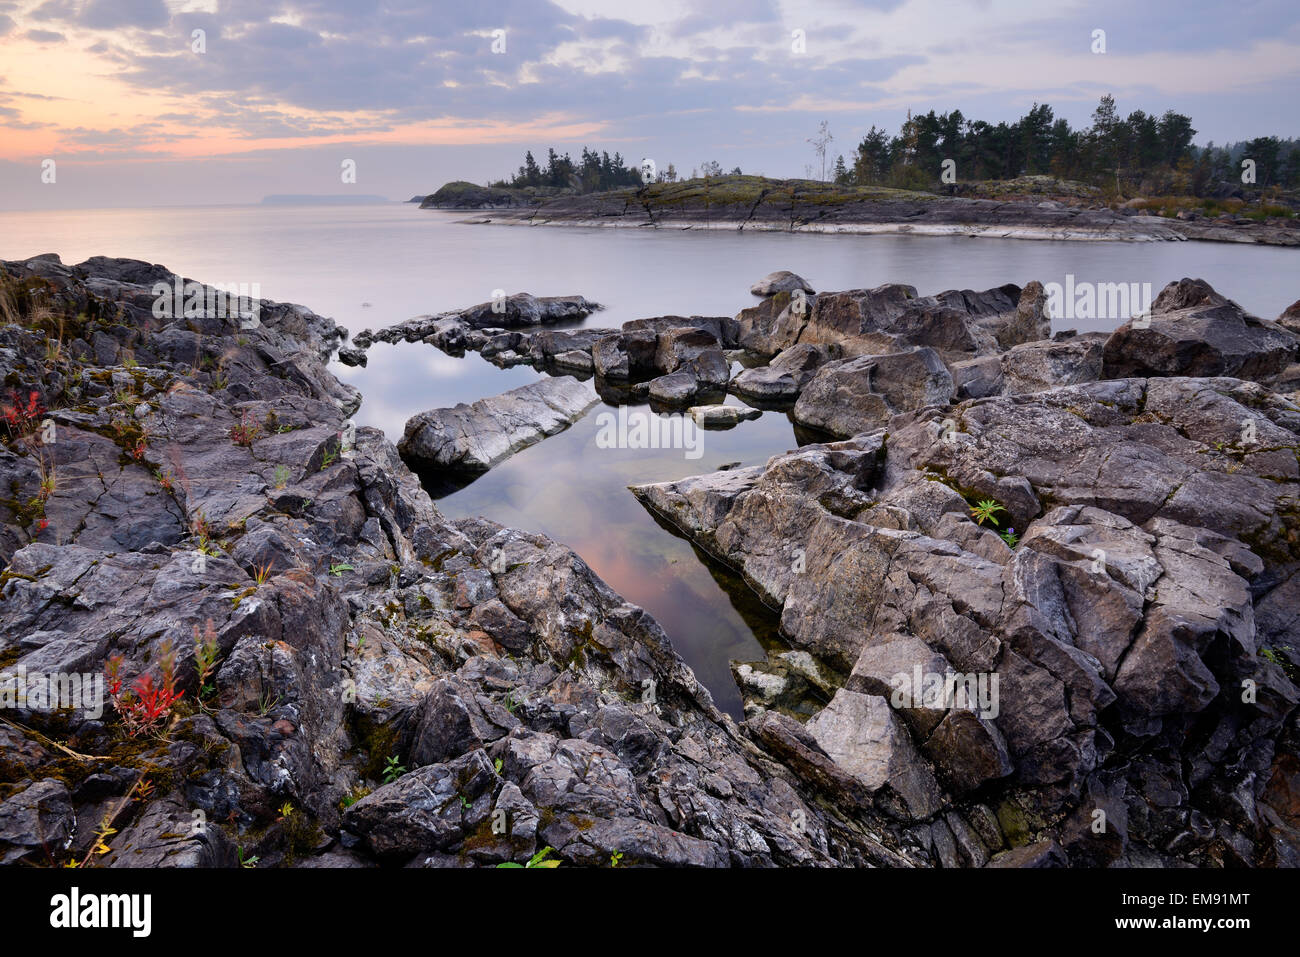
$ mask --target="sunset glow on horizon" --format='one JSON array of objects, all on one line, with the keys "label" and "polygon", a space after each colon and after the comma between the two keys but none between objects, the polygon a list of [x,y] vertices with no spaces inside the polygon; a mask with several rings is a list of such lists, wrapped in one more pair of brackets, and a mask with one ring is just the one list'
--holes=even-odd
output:
[{"label": "sunset glow on horizon", "polygon": [[[1123,109],[1183,109],[1193,114],[1200,142],[1295,134],[1287,104],[1300,94],[1300,32],[1283,3],[1265,2],[1239,21],[1202,22],[1182,4],[1178,23],[1130,4],[1067,2],[1047,12],[1028,0],[953,5],[931,0],[802,3],[754,0],[717,4],[688,0],[641,8],[604,0],[481,3],[449,10],[395,5],[365,16],[343,0],[262,4],[235,0],[0,0],[0,205],[86,202],[114,183],[127,201],[181,202],[198,191],[226,201],[250,201],[309,175],[325,184],[339,157],[364,155],[372,189],[395,196],[457,177],[479,182],[514,171],[525,149],[597,147],[689,168],[708,158],[773,175],[798,175],[809,131],[826,118],[845,152],[872,124],[895,130],[908,110],[960,108],[969,117],[1010,119],[1044,98],[1074,123],[1084,122],[1100,94],[1113,93]],[[79,174],[59,197],[32,197],[33,173],[48,158]],[[1088,52],[1095,25],[1105,24],[1111,48],[1103,58]],[[245,185],[236,189],[230,164],[239,164]]]}]

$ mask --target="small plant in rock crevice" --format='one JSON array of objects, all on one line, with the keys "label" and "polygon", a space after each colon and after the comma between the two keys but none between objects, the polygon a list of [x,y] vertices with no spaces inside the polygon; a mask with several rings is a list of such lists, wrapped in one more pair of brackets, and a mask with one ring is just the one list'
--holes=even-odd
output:
[{"label": "small plant in rock crevice", "polygon": [[257,716],[264,717],[270,713],[280,702],[280,695],[268,689],[264,691],[260,694],[257,708]]},{"label": "small plant in rock crevice", "polygon": [[1276,649],[1269,647],[1261,647],[1259,651],[1259,656],[1279,666],[1293,682],[1300,682],[1300,670],[1288,659],[1279,654]]},{"label": "small plant in rock crevice", "polygon": [[121,672],[123,657],[119,652],[110,657],[105,666],[108,694],[115,710],[121,718],[128,735],[133,738],[146,733],[154,733],[160,730],[172,716],[174,707],[185,693],[176,688],[175,657],[169,646],[164,645],[159,660],[160,680],[155,680],[152,674],[147,672],[137,677],[126,690]]},{"label": "small plant in rock crevice", "polygon": [[970,515],[978,525],[982,525],[987,521],[996,527],[998,523],[995,513],[1007,511],[993,499],[985,499],[977,502],[970,509]]},{"label": "small plant in rock crevice", "polygon": [[261,436],[261,427],[255,422],[250,422],[247,409],[242,414],[240,423],[229,428],[228,434],[234,444],[244,447],[250,447]]},{"label": "small plant in rock crevice", "polygon": [[267,562],[259,566],[255,566],[253,576],[255,583],[259,587],[265,584],[269,579],[273,570],[272,562]]},{"label": "small plant in rock crevice", "polygon": [[39,466],[40,470],[40,482],[38,496],[42,503],[46,502],[57,489],[57,475],[54,467],[42,461]]},{"label": "small plant in rock crevice", "polygon": [[198,542],[200,551],[207,552],[213,531],[213,527],[202,509],[197,509],[190,521],[190,531]]},{"label": "small plant in rock crevice", "polygon": [[198,625],[194,625],[194,645],[195,667],[198,678],[198,697],[201,707],[203,701],[216,692],[211,680],[215,672],[219,648],[211,619],[208,619],[203,637],[200,636]]},{"label": "small plant in rock crevice", "polygon": [[392,755],[386,759],[385,765],[382,774],[383,783],[388,784],[394,782],[403,775],[407,773],[407,769],[400,762],[400,758],[396,755]]},{"label": "small plant in rock crevice", "polygon": [[24,440],[33,435],[42,416],[46,410],[39,400],[39,392],[30,391],[25,401],[13,389],[10,403],[0,404],[0,420],[4,424],[11,441]]},{"label": "small plant in rock crevice", "polygon": [[343,796],[340,802],[340,809],[345,810],[357,802],[371,793],[371,789],[363,786],[358,786],[349,790],[349,792]]}]

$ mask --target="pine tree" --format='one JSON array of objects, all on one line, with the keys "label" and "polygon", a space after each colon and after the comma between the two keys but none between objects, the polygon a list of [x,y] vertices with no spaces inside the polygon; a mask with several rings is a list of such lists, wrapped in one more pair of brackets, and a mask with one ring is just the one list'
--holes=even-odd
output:
[{"label": "pine tree", "polygon": [[531,151],[526,152],[524,167],[521,167],[520,178],[524,181],[518,185],[528,186],[541,186],[541,172],[531,152]]}]

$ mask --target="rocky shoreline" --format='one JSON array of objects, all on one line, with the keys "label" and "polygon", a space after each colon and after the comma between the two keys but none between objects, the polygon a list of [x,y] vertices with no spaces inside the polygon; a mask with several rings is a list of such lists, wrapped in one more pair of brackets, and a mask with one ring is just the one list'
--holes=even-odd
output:
[{"label": "rocky shoreline", "polygon": [[[565,866],[1300,866],[1300,407],[1300,307],[1272,322],[1252,317],[1197,279],[1169,285],[1146,320],[1104,336],[1051,335],[1039,284],[920,296],[909,286],[817,293],[796,276],[770,276],[736,317],[654,317],[603,330],[547,328],[595,307],[579,296],[483,305],[355,337],[303,307],[262,301],[257,325],[225,316],[156,317],[152,284],[176,280],[163,266],[100,257],[72,267],[51,256],[0,264],[0,374],[9,398],[0,474],[0,693],[23,675],[114,675],[138,691],[93,717],[24,700],[0,714],[0,863],[92,866],[492,866],[548,852]],[[735,668],[747,702],[743,723],[721,714],[654,619],[613,592],[567,547],[481,519],[447,521],[383,433],[347,423],[362,399],[325,368],[334,352],[358,362],[375,339],[417,341],[594,380],[599,395],[677,408],[726,391],[767,396],[817,439],[766,464],[634,488],[636,498],[745,580],[779,615],[787,652]],[[472,451],[484,464],[518,446],[518,429],[581,405],[576,392],[417,415],[407,435],[480,437],[502,426],[501,440]],[[813,715],[794,706],[810,684],[828,701]],[[969,679],[969,698],[942,693],[943,682]],[[899,675],[928,678],[901,699]],[[155,695],[173,679],[177,702]]]},{"label": "rocky shoreline", "polygon": [[428,196],[420,208],[472,211],[476,214],[461,221],[470,224],[523,225],[836,233],[863,235],[885,234],[944,235],[1042,240],[1159,242],[1192,240],[1300,247],[1300,220],[1276,218],[1264,222],[1237,216],[1166,218],[1130,208],[1112,209],[1051,199],[1011,201],[952,196],[877,187],[839,187],[811,180],[768,180],[757,177],[721,177],[713,181],[694,180],[588,194],[541,197],[526,205],[495,205],[490,195],[468,205],[461,198],[445,203]]}]

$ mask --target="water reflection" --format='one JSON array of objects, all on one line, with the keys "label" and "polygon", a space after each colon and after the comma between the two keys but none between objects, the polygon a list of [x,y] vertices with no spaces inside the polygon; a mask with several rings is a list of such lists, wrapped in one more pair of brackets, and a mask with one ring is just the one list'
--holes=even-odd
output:
[{"label": "water reflection", "polygon": [[796,445],[788,416],[774,411],[727,431],[701,431],[700,458],[688,459],[683,449],[636,449],[600,448],[597,443],[599,405],[568,429],[522,451],[471,482],[449,491],[444,483],[426,483],[444,513],[451,517],[487,516],[506,525],[544,534],[576,550],[597,574],[624,597],[649,611],[668,633],[678,651],[713,695],[719,707],[739,717],[742,704],[730,672],[730,660],[762,660],[769,648],[784,647],[777,636],[777,613],[764,607],[739,577],[719,565],[641,507],[626,486],[711,472],[726,464],[754,465]]}]

